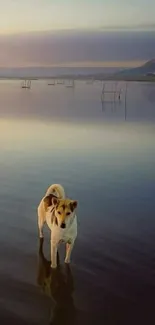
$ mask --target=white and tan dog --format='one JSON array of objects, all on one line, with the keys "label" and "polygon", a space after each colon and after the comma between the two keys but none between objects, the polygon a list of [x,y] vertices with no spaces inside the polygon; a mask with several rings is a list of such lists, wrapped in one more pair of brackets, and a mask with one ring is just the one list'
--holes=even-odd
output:
[{"label": "white and tan dog", "polygon": [[43,228],[45,221],[51,231],[51,267],[56,269],[57,265],[57,256],[58,246],[60,242],[66,242],[66,252],[65,263],[70,263],[70,259],[72,250],[74,245],[74,242],[77,236],[77,218],[75,212],[77,205],[77,201],[69,200],[71,199],[66,198],[64,188],[59,184],[52,184],[48,189],[45,195],[42,199],[38,207],[38,218],[39,234],[40,238],[43,238]]}]

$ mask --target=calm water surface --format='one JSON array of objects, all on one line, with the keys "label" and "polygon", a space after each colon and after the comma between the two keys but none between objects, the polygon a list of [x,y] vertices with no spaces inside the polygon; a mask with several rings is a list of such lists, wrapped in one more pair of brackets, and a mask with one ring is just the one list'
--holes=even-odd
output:
[{"label": "calm water surface", "polygon": [[[113,104],[113,97],[106,97],[101,105],[101,95],[102,85],[99,81],[90,86],[83,82],[76,82],[75,89],[69,89],[62,85],[48,87],[46,81],[36,81],[32,83],[32,89],[27,91],[20,89],[20,82],[0,82],[0,232],[1,243],[0,284],[0,320],[2,324],[98,324],[111,325],[146,324],[150,325],[155,323],[155,219],[155,202],[154,198],[155,188],[155,85],[134,83],[128,84],[127,106],[124,105],[124,83],[118,85],[123,91],[120,103]],[[78,221],[79,233],[72,257],[71,269],[65,269],[63,262],[64,250],[60,250],[60,269],[55,273],[51,273],[49,266],[50,255],[49,234],[47,229],[44,244],[39,247],[36,210],[38,203],[49,185],[56,182],[62,183],[66,189],[68,196],[78,200]],[[111,90],[113,85],[109,82],[106,87]]]}]

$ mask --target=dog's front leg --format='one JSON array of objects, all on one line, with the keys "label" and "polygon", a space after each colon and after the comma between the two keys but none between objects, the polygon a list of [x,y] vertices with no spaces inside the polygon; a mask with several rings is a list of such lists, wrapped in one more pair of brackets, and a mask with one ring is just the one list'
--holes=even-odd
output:
[{"label": "dog's front leg", "polygon": [[65,263],[70,263],[70,259],[72,250],[74,245],[74,241],[70,243],[67,243],[66,246],[66,252]]},{"label": "dog's front leg", "polygon": [[57,257],[58,245],[54,243],[51,241],[51,266],[52,268],[56,268],[57,266]]}]

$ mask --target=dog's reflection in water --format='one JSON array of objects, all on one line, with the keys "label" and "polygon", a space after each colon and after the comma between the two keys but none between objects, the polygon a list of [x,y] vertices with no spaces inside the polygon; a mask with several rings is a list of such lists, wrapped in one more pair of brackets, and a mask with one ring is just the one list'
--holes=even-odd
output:
[{"label": "dog's reflection in water", "polygon": [[51,262],[46,259],[43,252],[43,239],[40,239],[39,252],[38,274],[37,278],[37,282],[40,287],[45,294],[52,298],[52,300],[54,303],[54,308],[52,311],[50,319],[50,325],[54,325],[58,324],[65,325],[74,325],[75,321],[75,310],[74,303],[72,295],[74,290],[74,286],[72,274],[69,265],[65,265],[65,271],[63,272],[60,266],[59,261],[59,256],[57,256],[58,261],[58,265],[57,269],[51,270]]}]

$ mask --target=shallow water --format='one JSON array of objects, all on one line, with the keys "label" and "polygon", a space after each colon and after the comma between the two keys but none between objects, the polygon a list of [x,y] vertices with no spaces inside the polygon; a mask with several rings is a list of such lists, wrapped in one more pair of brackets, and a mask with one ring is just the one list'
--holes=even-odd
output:
[{"label": "shallow water", "polygon": [[[112,97],[105,98],[101,104],[102,83],[98,82],[88,86],[85,82],[77,82],[74,89],[66,88],[62,85],[48,87],[46,81],[33,81],[31,90],[21,90],[19,81],[0,82],[0,146],[1,150],[0,161],[0,231],[1,245],[0,283],[1,289],[0,323],[23,324],[101,324],[107,325],[126,324],[154,324],[155,320],[154,304],[155,298],[155,273],[154,269],[155,241],[155,223],[154,219],[155,205],[154,197],[155,186],[155,84],[132,83],[128,85],[127,104],[125,108],[124,83],[117,85],[123,90],[120,103],[114,103]],[[78,237],[72,256],[71,271],[65,269],[63,262],[63,248],[60,252],[61,269],[51,276],[48,261],[50,257],[49,234],[47,229],[43,249],[44,257],[39,247],[36,208],[47,187],[54,182],[63,183],[68,195],[78,200]],[[116,86],[109,82],[106,86],[109,90]]]}]

